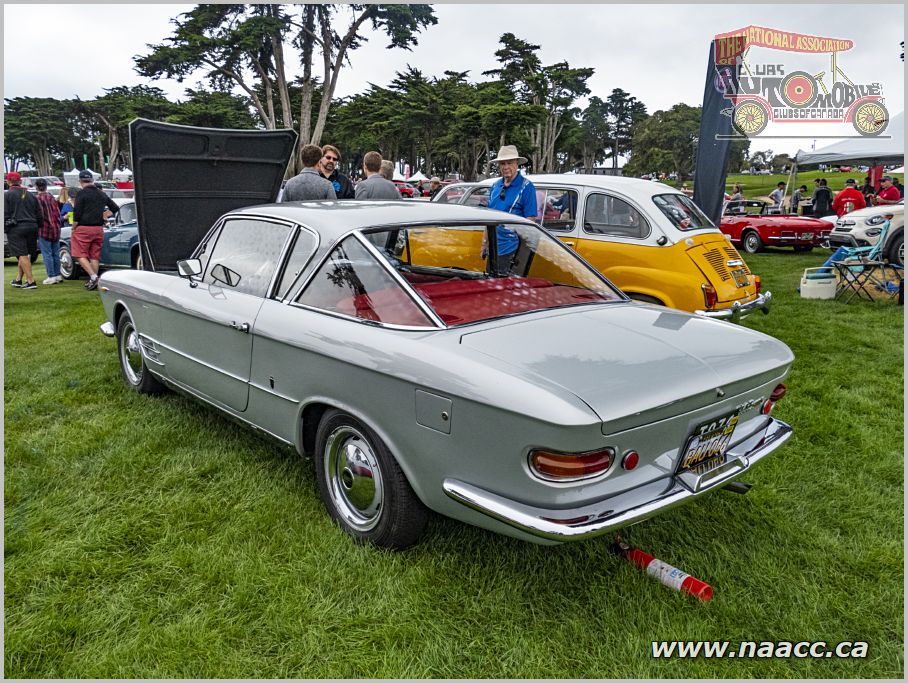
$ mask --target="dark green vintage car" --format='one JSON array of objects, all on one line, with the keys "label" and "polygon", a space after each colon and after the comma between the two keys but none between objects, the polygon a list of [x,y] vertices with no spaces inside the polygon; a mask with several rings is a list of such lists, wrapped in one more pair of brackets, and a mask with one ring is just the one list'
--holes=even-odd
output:
[{"label": "dark green vintage car", "polygon": [[[142,267],[140,254],[135,200],[131,198],[115,199],[114,200],[120,207],[120,211],[112,220],[112,224],[105,227],[100,263],[100,270],[119,269],[134,269]],[[76,279],[84,275],[83,270],[72,257],[70,246],[72,227],[64,227],[61,232],[61,249],[60,253],[61,275],[66,279]]]}]

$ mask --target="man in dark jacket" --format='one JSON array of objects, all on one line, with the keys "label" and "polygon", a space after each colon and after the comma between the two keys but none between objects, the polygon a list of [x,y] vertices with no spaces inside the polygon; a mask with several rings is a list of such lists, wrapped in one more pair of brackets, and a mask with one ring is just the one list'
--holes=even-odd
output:
[{"label": "man in dark jacket", "polygon": [[90,171],[82,170],[79,174],[80,190],[75,200],[71,238],[71,252],[73,257],[78,259],[80,265],[90,276],[85,288],[92,291],[97,288],[98,275],[100,256],[104,238],[103,227],[107,218],[119,212],[119,206],[99,188],[93,184],[93,177]]},{"label": "man in dark jacket", "polygon": [[337,170],[337,165],[340,161],[340,154],[337,148],[329,144],[322,146],[322,157],[319,163],[319,170],[324,177],[331,182],[334,188],[337,199],[351,199],[355,198],[355,194],[353,185],[349,177]]},{"label": "man in dark jacket", "polygon": [[21,175],[17,172],[9,172],[5,178],[11,187],[4,194],[4,209],[5,229],[11,254],[18,259],[17,277],[9,283],[16,288],[37,289],[31,268],[32,256],[38,253],[37,239],[39,226],[43,225],[42,216],[38,202],[34,195],[21,186]]},{"label": "man in dark jacket", "polygon": [[812,198],[813,216],[820,219],[833,213],[833,196],[825,178],[819,178]]}]

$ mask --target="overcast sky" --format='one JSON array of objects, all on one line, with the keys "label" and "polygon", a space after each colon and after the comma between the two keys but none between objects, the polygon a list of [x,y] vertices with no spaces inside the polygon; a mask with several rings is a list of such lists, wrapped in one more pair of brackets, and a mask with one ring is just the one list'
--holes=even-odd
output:
[{"label": "overcast sky", "polygon": [[[497,66],[494,56],[501,34],[508,31],[539,46],[544,65],[566,60],[572,67],[592,67],[596,74],[587,82],[593,94],[605,99],[613,88],[622,88],[643,102],[650,113],[683,102],[694,106],[702,103],[708,46],[714,34],[754,25],[854,41],[854,49],[838,54],[839,65],[854,83],[880,82],[890,115],[904,111],[904,65],[899,56],[904,38],[904,9],[902,5],[815,4],[811,5],[725,4],[704,5],[532,4],[443,4],[434,5],[438,23],[419,35],[419,45],[410,51],[384,49],[388,41],[375,33],[361,49],[351,53],[352,67],[342,71],[337,93],[340,97],[364,91],[369,82],[384,86],[410,63],[428,76],[442,76],[445,70],[470,71],[470,80],[487,80],[481,73]],[[173,100],[183,99],[186,87],[198,87],[198,79],[149,81],[135,74],[133,56],[147,53],[146,44],[161,42],[173,32],[170,20],[193,5],[137,4],[33,4],[4,4],[4,98],[23,96],[92,99],[109,87],[145,83],[159,87]],[[798,148],[821,147],[836,140],[828,138],[854,133],[848,125],[774,123],[750,147],[794,154]],[[782,64],[787,71],[829,72],[830,57],[753,48],[748,59],[753,64]],[[803,135],[799,140],[772,136]]]}]

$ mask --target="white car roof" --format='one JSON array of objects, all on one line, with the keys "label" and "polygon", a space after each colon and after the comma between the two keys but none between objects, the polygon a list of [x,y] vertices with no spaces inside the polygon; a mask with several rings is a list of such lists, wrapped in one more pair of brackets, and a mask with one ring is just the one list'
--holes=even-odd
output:
[{"label": "white car roof", "polygon": [[[525,176],[535,184],[555,184],[596,189],[609,190],[629,196],[641,201],[646,200],[655,195],[668,194],[684,194],[683,192],[660,182],[620,176],[613,176],[594,174],[531,174]],[[494,177],[474,183],[483,186],[490,186],[500,178]]]}]

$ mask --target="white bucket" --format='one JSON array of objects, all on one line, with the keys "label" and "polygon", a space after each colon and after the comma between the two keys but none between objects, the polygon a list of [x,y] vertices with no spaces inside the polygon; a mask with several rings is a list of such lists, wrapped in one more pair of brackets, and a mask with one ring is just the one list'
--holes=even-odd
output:
[{"label": "white bucket", "polygon": [[[837,286],[837,280],[834,272],[828,272],[834,270],[829,266],[824,267],[812,268],[805,269],[800,285],[800,297],[807,299],[831,299],[835,298]],[[808,275],[813,271],[825,271],[821,273],[818,272],[811,277]]]}]

